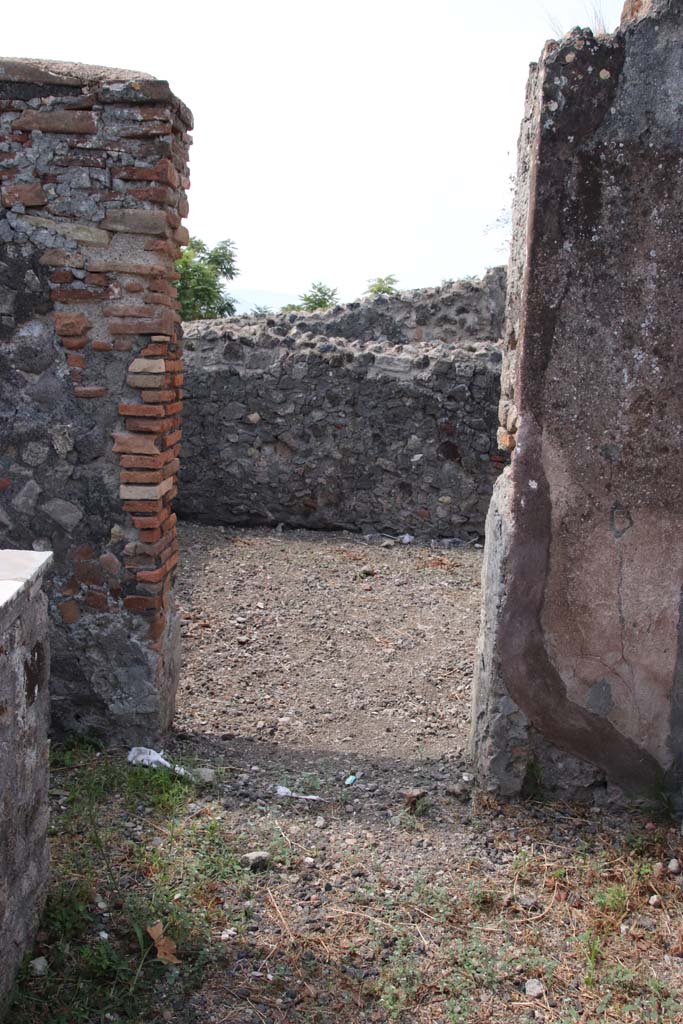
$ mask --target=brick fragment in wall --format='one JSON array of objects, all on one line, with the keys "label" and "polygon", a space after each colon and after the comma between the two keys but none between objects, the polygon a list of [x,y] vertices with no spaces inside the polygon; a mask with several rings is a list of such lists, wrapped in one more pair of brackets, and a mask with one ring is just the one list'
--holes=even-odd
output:
[{"label": "brick fragment in wall", "polygon": [[17,204],[25,206],[36,207],[46,205],[47,201],[47,196],[41,184],[37,182],[31,183],[19,183],[6,185],[2,187],[1,194],[2,204],[6,207],[11,207]]},{"label": "brick fragment in wall", "polygon": [[468,538],[483,533],[488,496],[505,461],[497,446],[501,332],[506,273],[501,269],[489,272],[482,281],[467,281],[353,303],[317,313],[238,318],[185,325],[184,444],[179,505],[182,517],[217,523],[279,522],[315,528],[347,528],[431,536]]},{"label": "brick fragment in wall", "polygon": [[52,134],[85,134],[92,135],[97,133],[97,122],[96,115],[90,111],[80,111],[61,109],[55,109],[50,111],[26,110],[13,120],[11,126],[13,131],[20,130],[31,131],[35,130]]},{"label": "brick fragment in wall", "polygon": [[[52,670],[53,718],[56,733],[88,730],[109,742],[155,742],[172,717],[177,670],[177,624],[173,601],[174,521],[171,510],[178,466],[180,333],[174,293],[181,210],[186,210],[184,187],[191,116],[165,83],[139,76],[80,67],[4,60],[0,69],[0,131],[10,128],[19,174],[0,175],[0,233],[10,222],[18,249],[10,251],[11,273],[22,283],[35,275],[36,296],[11,296],[11,317],[7,349],[11,373],[0,425],[11,441],[30,435],[32,447],[17,442],[23,474],[5,474],[0,452],[0,477],[8,481],[3,497],[12,514],[0,517],[0,546],[30,547],[37,532],[57,553],[49,588],[54,657]],[[153,633],[134,599],[148,599],[147,587],[158,585],[123,569],[123,547],[137,533],[146,573],[160,573],[163,595]],[[171,354],[174,367],[162,372],[130,370],[137,361]],[[29,88],[34,99],[28,108],[22,97]],[[119,404],[131,407],[132,415],[119,413]],[[66,92],[56,88],[68,76]],[[149,461],[123,465],[129,459]]]}]

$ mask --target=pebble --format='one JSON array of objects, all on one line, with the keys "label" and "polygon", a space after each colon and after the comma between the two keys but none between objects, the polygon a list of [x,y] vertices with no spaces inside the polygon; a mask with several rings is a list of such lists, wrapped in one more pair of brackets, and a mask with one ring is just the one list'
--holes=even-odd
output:
[{"label": "pebble", "polygon": [[470,787],[464,781],[459,781],[446,787],[446,794],[459,800],[465,801],[470,798],[471,791]]},{"label": "pebble", "polygon": [[667,867],[667,871],[672,875],[677,875],[681,874],[681,864],[679,860],[673,857],[668,863]]},{"label": "pebble", "polygon": [[649,898],[648,902],[651,907],[658,908],[662,906],[662,902],[661,898],[658,894],[654,894]]},{"label": "pebble", "polygon": [[325,828],[327,824],[326,819],[322,816],[317,816],[314,822],[314,826],[319,829]]},{"label": "pebble", "polygon": [[527,997],[537,999],[542,998],[545,993],[545,988],[542,982],[538,979],[528,979],[525,985],[525,993]]},{"label": "pebble", "polygon": [[215,782],[217,777],[216,772],[214,769],[207,767],[201,767],[195,770],[195,777],[201,782],[207,784],[211,784]]},{"label": "pebble", "polygon": [[32,974],[37,977],[42,977],[46,975],[48,971],[48,962],[45,956],[41,956],[31,961],[29,965]]},{"label": "pebble", "polygon": [[517,903],[525,909],[529,910],[533,910],[537,909],[539,905],[537,899],[531,895],[522,893],[518,893],[516,897]]},{"label": "pebble", "polygon": [[246,853],[241,859],[241,865],[253,871],[263,870],[269,866],[271,858],[269,851],[259,850]]}]

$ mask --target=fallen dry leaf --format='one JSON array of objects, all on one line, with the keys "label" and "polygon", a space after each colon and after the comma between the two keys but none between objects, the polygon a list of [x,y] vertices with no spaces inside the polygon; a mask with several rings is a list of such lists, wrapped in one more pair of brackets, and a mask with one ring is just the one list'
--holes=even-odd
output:
[{"label": "fallen dry leaf", "polygon": [[158,959],[164,962],[172,964],[180,964],[181,960],[176,957],[176,943],[171,939],[163,935],[164,929],[162,921],[157,921],[152,925],[148,926],[146,930],[155,945]]}]

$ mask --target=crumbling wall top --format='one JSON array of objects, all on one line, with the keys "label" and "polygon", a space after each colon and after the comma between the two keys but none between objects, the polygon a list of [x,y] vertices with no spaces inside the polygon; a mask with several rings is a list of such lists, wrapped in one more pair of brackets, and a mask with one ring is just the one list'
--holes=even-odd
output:
[{"label": "crumbling wall top", "polygon": [[137,80],[157,81],[153,76],[143,72],[62,61],[26,58],[0,58],[0,80],[19,83],[51,84],[62,85],[84,85],[101,84],[107,82],[125,82]]},{"label": "crumbling wall top", "polygon": [[156,102],[172,104],[174,111],[188,129],[194,128],[192,114],[183,102],[175,96],[168,83],[144,72],[68,62],[29,58],[0,57],[0,95],[3,95],[3,83],[29,88],[39,87],[24,98],[45,98],[46,86],[51,86],[58,95],[89,94],[99,103],[121,103],[132,104]]}]

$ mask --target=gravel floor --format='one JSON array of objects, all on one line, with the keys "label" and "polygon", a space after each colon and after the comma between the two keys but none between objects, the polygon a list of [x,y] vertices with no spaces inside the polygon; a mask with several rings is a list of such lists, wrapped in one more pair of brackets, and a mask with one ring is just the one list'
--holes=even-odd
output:
[{"label": "gravel floor", "polygon": [[348,755],[351,768],[357,759],[389,754],[421,763],[464,749],[468,724],[471,671],[479,617],[481,551],[468,547],[448,550],[403,544],[340,533],[278,532],[270,530],[231,531],[197,526],[182,527],[184,555],[178,593],[183,618],[184,668],[176,725],[182,731],[227,735],[238,741],[259,738],[299,751],[317,748]]},{"label": "gravel floor", "polygon": [[[662,881],[660,861],[682,856],[680,832],[634,813],[620,816],[605,808],[499,802],[472,789],[466,752],[472,666],[479,619],[481,549],[393,545],[345,534],[225,529],[183,525],[179,600],[183,613],[184,667],[171,754],[218,772],[217,793],[194,805],[193,814],[209,816],[240,852],[271,850],[272,870],[255,878],[246,901],[227,882],[224,893],[227,967],[214,971],[173,1020],[180,1024],[344,1024],[397,1021],[401,1024],[503,1024],[530,1019],[554,1024],[683,1020],[683,1008],[674,994],[683,988],[682,888],[677,877]],[[308,801],[278,793],[278,786],[319,799]]]}]

